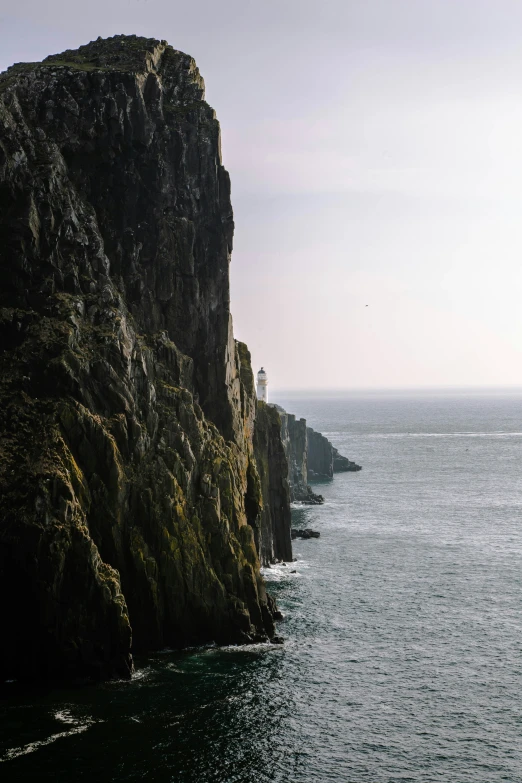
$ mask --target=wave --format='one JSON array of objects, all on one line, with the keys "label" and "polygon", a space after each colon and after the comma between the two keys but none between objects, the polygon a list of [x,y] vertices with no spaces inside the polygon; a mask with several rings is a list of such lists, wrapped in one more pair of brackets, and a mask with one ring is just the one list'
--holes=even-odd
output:
[{"label": "wave", "polygon": [[444,433],[438,432],[416,432],[376,433],[368,433],[365,437],[376,439],[401,438],[406,438],[410,437],[421,438],[472,438],[476,437],[481,438],[505,438],[522,437],[522,432],[509,432],[503,431],[481,432],[460,432],[448,432]]},{"label": "wave", "polygon": [[88,730],[91,726],[99,721],[89,718],[81,720],[74,717],[69,710],[60,710],[54,713],[53,717],[57,720],[72,727],[67,730],[55,733],[44,739],[31,742],[19,747],[12,748],[7,750],[3,757],[0,757],[0,762],[4,762],[13,760],[21,756],[32,753],[41,748],[49,745],[60,739],[75,735],[80,734]]},{"label": "wave", "polygon": [[299,559],[296,561],[287,562],[284,566],[282,563],[273,564],[269,567],[264,567],[260,570],[266,582],[275,581],[280,581],[283,579],[293,579],[302,577],[301,570],[308,568],[308,563]]}]

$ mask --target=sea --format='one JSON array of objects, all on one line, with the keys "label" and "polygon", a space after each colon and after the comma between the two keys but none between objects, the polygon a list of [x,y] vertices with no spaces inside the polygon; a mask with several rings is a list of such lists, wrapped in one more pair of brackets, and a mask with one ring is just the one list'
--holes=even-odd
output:
[{"label": "sea", "polygon": [[342,453],[363,466],[361,472],[337,474],[332,481],[313,484],[326,500],[323,506],[293,508],[293,525],[318,530],[321,538],[294,541],[294,561],[265,569],[266,580],[285,617],[277,629],[285,644],[193,649],[181,653],[165,650],[139,659],[133,680],[78,688],[21,688],[17,682],[4,684],[0,709],[0,781],[153,781],[179,783],[474,783],[522,783],[522,390],[280,393],[274,400],[325,434]]}]

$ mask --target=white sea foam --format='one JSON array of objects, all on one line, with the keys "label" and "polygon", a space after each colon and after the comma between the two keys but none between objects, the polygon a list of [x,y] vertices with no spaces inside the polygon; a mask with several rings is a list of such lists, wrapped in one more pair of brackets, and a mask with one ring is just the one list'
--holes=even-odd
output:
[{"label": "white sea foam", "polygon": [[510,438],[517,438],[522,437],[522,432],[493,431],[491,432],[460,432],[408,432],[380,433],[371,433],[366,436],[372,439],[407,438],[493,438],[497,439]]},{"label": "white sea foam", "polygon": [[69,709],[64,709],[54,713],[54,718],[62,722],[70,725],[74,725],[79,721],[74,717]]},{"label": "white sea foam", "polygon": [[283,565],[282,563],[274,564],[269,567],[262,568],[261,572],[266,582],[280,581],[285,578],[292,579],[300,577],[300,568],[302,561],[293,562],[291,561]]},{"label": "white sea foam", "polygon": [[215,649],[217,646],[216,642],[210,642],[205,644],[201,645],[185,647],[183,649],[184,652],[203,652]]},{"label": "white sea foam", "polygon": [[55,733],[42,740],[38,740],[19,747],[15,747],[7,750],[2,758],[0,758],[0,762],[10,761],[14,759],[34,752],[41,748],[49,745],[60,739],[80,734],[86,731],[94,724],[98,722],[90,718],[75,718],[69,709],[63,709],[54,713],[53,717],[57,720],[71,727],[66,731]]},{"label": "white sea foam", "polygon": [[[131,676],[131,681],[134,682],[146,680],[150,676],[151,672],[151,667],[145,667],[141,669],[135,669]],[[128,680],[121,681],[115,681],[118,682],[123,682],[128,683]]]},{"label": "white sea foam", "polygon": [[281,649],[283,645],[273,644],[270,641],[236,645],[227,645],[219,648],[219,652],[244,652],[249,653]]}]

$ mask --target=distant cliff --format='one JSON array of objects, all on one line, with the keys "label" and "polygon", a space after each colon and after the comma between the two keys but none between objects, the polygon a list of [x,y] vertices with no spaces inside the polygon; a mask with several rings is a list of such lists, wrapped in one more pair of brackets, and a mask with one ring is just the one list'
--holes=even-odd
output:
[{"label": "distant cliff", "polygon": [[360,466],[341,455],[325,436],[308,427],[304,418],[297,420],[295,416],[286,412],[283,408],[277,405],[273,405],[280,415],[282,440],[288,463],[291,500],[310,504],[323,503],[323,497],[313,492],[308,482],[317,479],[331,479],[335,472],[354,471],[362,470]]},{"label": "distant cliff", "polygon": [[263,564],[268,564],[278,560],[288,561],[292,560],[291,527],[291,512],[290,507],[291,495],[288,477],[288,462],[281,436],[281,420],[276,409],[258,400],[258,406],[254,438],[254,451],[261,487],[261,493],[264,503],[259,522],[259,537],[258,550]]},{"label": "distant cliff", "polygon": [[354,462],[343,456],[339,453],[338,449],[334,447],[333,450],[333,473],[346,472],[355,472],[359,471],[363,468]]},{"label": "distant cliff", "polygon": [[48,58],[42,63],[16,65],[0,76],[0,582],[2,609],[1,676],[7,678],[87,676],[98,678],[130,675],[132,650],[208,642],[244,642],[273,637],[275,610],[259,571],[259,552],[265,561],[290,554],[287,470],[276,418],[260,406],[255,435],[256,399],[247,350],[233,340],[228,274],[233,232],[229,177],[221,162],[219,126],[213,110],[204,102],[204,83],[192,58],[157,40],[117,36]]},{"label": "distant cliff", "polygon": [[333,447],[329,440],[320,433],[317,432],[307,426],[308,455],[307,472],[309,480],[316,478],[333,478]]},{"label": "distant cliff", "polygon": [[323,478],[332,478],[335,472],[355,472],[361,470],[361,466],[339,454],[338,448],[337,450],[324,435],[315,431],[311,428],[307,428],[308,456],[307,470],[308,480]]}]

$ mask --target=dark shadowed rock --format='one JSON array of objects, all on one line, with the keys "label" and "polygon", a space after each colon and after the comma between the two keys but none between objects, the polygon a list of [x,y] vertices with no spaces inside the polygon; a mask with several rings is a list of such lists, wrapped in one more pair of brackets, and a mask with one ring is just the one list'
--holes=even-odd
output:
[{"label": "dark shadowed rock", "polygon": [[308,459],[307,468],[309,480],[318,479],[331,479],[333,476],[333,447],[329,440],[321,434],[308,427],[307,429],[308,451]]},{"label": "dark shadowed rock", "polygon": [[277,408],[258,400],[254,437],[254,451],[260,484],[260,494],[263,500],[263,505],[259,520],[259,526],[256,531],[256,539],[262,563],[266,564],[280,560],[292,560],[291,530],[290,491],[288,480],[288,466],[286,454],[281,438],[281,420]]},{"label": "dark shadowed rock", "polygon": [[310,505],[316,505],[324,502],[322,496],[315,494],[308,483],[308,442],[306,420],[302,418],[298,420],[293,414],[289,414],[281,407],[277,405],[270,406],[278,411],[281,421],[281,436],[288,464],[288,473],[290,489],[290,497],[292,502],[298,502]]},{"label": "dark shadowed rock", "polygon": [[318,538],[320,537],[320,533],[311,529],[292,529],[291,534],[293,540],[299,538],[303,539]]},{"label": "dark shadowed rock", "polygon": [[299,498],[295,502],[299,505],[320,505],[324,504],[324,495],[314,493],[310,485],[307,485],[306,492],[304,493],[300,493]]},{"label": "dark shadowed rock", "polygon": [[343,456],[339,454],[338,450],[335,448],[333,448],[333,472],[355,472],[359,471],[363,468],[354,462]]},{"label": "dark shadowed rock", "polygon": [[268,407],[276,409],[281,417],[281,436],[288,464],[288,476],[291,500],[310,505],[318,505],[324,503],[324,499],[322,495],[314,493],[308,482],[315,480],[331,479],[336,472],[361,470],[361,467],[342,456],[326,437],[307,426],[304,418],[297,420],[295,416],[286,412],[281,406],[272,404]]},{"label": "dark shadowed rock", "polygon": [[[221,162],[219,123],[204,97],[204,84],[193,59],[160,41],[132,36],[117,36],[47,58],[43,63],[16,65],[0,76],[0,582],[3,608],[0,672],[4,678],[84,676],[99,678],[130,675],[132,648],[145,649],[201,643],[257,640],[274,635],[275,603],[267,596],[255,544],[267,505],[252,449],[256,401],[247,354],[233,339],[228,276],[233,230],[229,177]],[[276,422],[266,421],[274,447]],[[282,488],[287,478],[281,461],[279,477]]]}]

